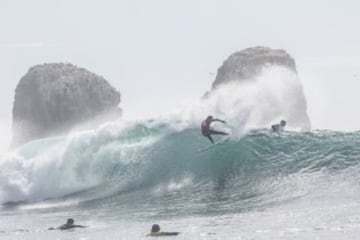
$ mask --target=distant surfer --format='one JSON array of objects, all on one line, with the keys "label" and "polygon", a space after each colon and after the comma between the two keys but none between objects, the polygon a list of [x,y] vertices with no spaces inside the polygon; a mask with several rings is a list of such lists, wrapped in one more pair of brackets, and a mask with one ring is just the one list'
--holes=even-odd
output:
[{"label": "distant surfer", "polygon": [[168,236],[176,236],[180,233],[178,232],[161,232],[160,230],[160,226],[157,224],[153,224],[151,230],[151,232],[145,236],[147,236],[147,237],[151,236],[151,237]]},{"label": "distant surfer", "polygon": [[225,121],[218,119],[213,118],[212,116],[208,116],[204,121],[202,121],[201,125],[201,129],[202,135],[206,137],[214,144],[214,142],[211,136],[212,134],[227,135],[228,135],[228,133],[220,131],[217,131],[211,128],[210,126],[212,122],[216,121],[224,123],[226,123]]},{"label": "distant surfer", "polygon": [[75,225],[74,222],[75,221],[71,218],[69,218],[66,223],[56,228],[50,228],[47,230],[66,230],[74,228],[86,228],[86,226],[79,225]]},{"label": "distant surfer", "polygon": [[286,121],[285,120],[281,120],[280,124],[275,124],[271,126],[272,130],[275,132],[279,132],[284,131],[286,125]]}]

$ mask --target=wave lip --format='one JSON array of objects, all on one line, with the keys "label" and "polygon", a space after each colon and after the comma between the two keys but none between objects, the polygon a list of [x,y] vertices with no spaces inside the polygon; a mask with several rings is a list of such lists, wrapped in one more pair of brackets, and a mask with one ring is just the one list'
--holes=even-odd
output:
[{"label": "wave lip", "polygon": [[160,131],[154,132],[149,128],[140,124],[119,123],[117,124],[110,124],[96,130],[77,133],[67,137],[61,137],[45,139],[31,142],[2,157],[0,161],[0,203],[11,202],[37,201],[65,196],[72,193],[78,192],[98,186],[117,179],[124,178],[124,173],[133,165],[132,161],[139,162],[143,156],[138,156],[145,153],[146,149],[165,133]]}]

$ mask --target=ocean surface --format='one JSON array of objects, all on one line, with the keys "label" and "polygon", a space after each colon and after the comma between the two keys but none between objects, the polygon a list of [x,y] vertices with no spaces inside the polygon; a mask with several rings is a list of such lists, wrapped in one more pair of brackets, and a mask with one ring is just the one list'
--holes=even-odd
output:
[{"label": "ocean surface", "polygon": [[[0,239],[144,239],[152,224],[159,223],[163,231],[178,231],[182,233],[175,239],[357,239],[360,232],[360,196],[359,192],[360,168],[360,132],[349,133],[329,131],[295,132],[274,133],[268,130],[250,131],[241,138],[228,140],[202,152],[197,151],[210,143],[201,136],[198,128],[188,128],[176,129],[168,124],[149,121],[130,124],[111,124],[93,131],[86,131],[69,136],[46,139],[31,142],[10,153],[2,155],[0,165]],[[75,222],[89,227],[70,231],[48,231],[48,227],[57,227],[71,217]]]},{"label": "ocean surface", "polygon": [[[33,141],[0,155],[0,239],[34,239],[38,240],[61,239],[145,239],[153,224],[158,223],[163,231],[182,232],[175,239],[242,239],[246,240],[309,239],[337,240],[342,239],[360,239],[360,132],[346,132],[304,129],[308,123],[299,121],[295,124],[291,117],[304,114],[296,98],[303,98],[301,85],[294,73],[280,69],[273,69],[258,79],[253,85],[228,86],[218,89],[205,99],[194,103],[188,108],[149,119],[135,120],[122,119],[116,122],[108,122],[99,127],[86,130],[74,130],[67,135]],[[211,126],[230,133],[225,141],[203,151],[198,150],[210,146],[210,141],[200,135],[200,122],[209,114],[226,120],[227,124],[215,123]],[[48,231],[47,228],[61,226],[69,218],[73,218],[76,224],[84,225],[88,228],[65,231]],[[282,119],[288,120],[287,131],[279,133],[270,132],[270,125]],[[222,141],[225,136],[215,136],[215,141]]]}]

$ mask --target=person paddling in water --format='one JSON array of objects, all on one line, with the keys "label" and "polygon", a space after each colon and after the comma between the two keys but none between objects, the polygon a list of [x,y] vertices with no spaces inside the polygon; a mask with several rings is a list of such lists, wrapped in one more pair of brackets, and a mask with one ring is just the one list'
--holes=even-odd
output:
[{"label": "person paddling in water", "polygon": [[272,130],[275,132],[281,132],[285,130],[286,122],[285,120],[281,120],[280,124],[275,124],[271,126]]},{"label": "person paddling in water", "polygon": [[72,218],[68,218],[66,223],[56,228],[50,228],[47,230],[67,230],[75,228],[86,228],[86,226],[78,225],[76,225],[75,226],[74,221]]},{"label": "person paddling in water", "polygon": [[208,116],[204,121],[202,121],[201,125],[201,129],[202,135],[206,137],[214,144],[214,142],[211,136],[212,134],[227,135],[228,135],[228,133],[220,131],[213,130],[210,126],[212,122],[218,121],[219,122],[226,123],[225,121],[218,119],[213,118],[212,116]]}]

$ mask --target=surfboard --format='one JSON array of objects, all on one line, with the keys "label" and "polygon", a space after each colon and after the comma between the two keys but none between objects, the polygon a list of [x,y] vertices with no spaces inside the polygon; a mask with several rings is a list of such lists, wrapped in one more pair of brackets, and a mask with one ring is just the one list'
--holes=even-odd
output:
[{"label": "surfboard", "polygon": [[202,152],[210,149],[227,141],[228,140],[230,139],[227,137],[225,138],[224,138],[217,142],[211,145],[197,150],[196,152]]}]

